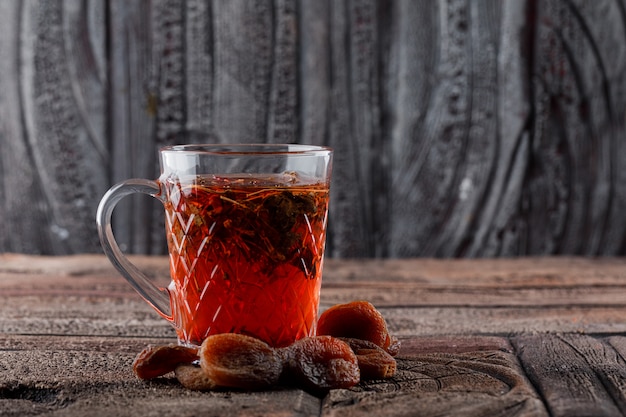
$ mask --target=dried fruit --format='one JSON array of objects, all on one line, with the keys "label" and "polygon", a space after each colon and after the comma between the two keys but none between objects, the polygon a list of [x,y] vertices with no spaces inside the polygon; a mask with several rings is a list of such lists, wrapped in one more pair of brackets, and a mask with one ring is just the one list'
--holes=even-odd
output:
[{"label": "dried fruit", "polygon": [[[150,379],[173,371],[181,384],[191,390],[206,391],[222,388],[232,388],[254,390],[270,388],[282,381],[315,394],[322,394],[331,389],[348,388],[356,384],[361,380],[390,378],[396,374],[397,364],[393,356],[399,353],[400,343],[397,338],[389,334],[385,320],[372,304],[366,301],[356,301],[350,303],[333,306],[321,315],[318,324],[318,336],[304,338],[287,347],[275,348],[261,340],[250,336],[233,333],[216,334],[206,338],[199,349],[173,345],[148,347],[137,356],[133,365],[134,372],[140,379]],[[199,359],[199,365],[191,363]]]},{"label": "dried fruit", "polygon": [[357,358],[348,344],[336,338],[329,336],[315,336],[301,339],[289,347],[285,348],[287,361],[287,371],[290,380],[302,388],[314,392],[318,392],[340,388],[348,388],[358,383],[360,379],[360,373]]},{"label": "dried fruit", "polygon": [[182,386],[188,389],[196,391],[209,391],[218,388],[216,383],[206,375],[206,374],[200,366],[193,364],[181,364],[176,367],[175,372],[175,376]]},{"label": "dried fruit", "polygon": [[366,301],[356,301],[345,304],[339,304],[332,307],[322,313],[318,321],[317,330],[317,335],[328,335],[338,337],[352,338],[370,341],[384,349],[391,354],[396,354],[399,350],[399,341],[394,337],[389,334],[385,320],[379,311],[370,303]]},{"label": "dried fruit", "polygon": [[190,363],[198,359],[198,349],[194,348],[176,345],[165,345],[163,346],[149,346],[142,351],[135,359],[133,365],[133,370],[136,376],[141,379],[150,379],[164,375],[175,370],[179,364]]},{"label": "dried fruit", "polygon": [[356,356],[360,370],[361,380],[374,379],[386,379],[394,376],[397,369],[397,365],[396,361],[391,354],[386,351],[379,346],[371,342],[363,340],[351,338],[340,338],[348,344]]},{"label": "dried fruit", "polygon": [[387,348],[385,349],[391,356],[395,356],[399,353],[401,345],[400,341],[395,336],[389,335],[388,339],[385,344],[387,345]]},{"label": "dried fruit", "polygon": [[261,340],[245,335],[230,333],[211,335],[203,341],[200,351],[200,364],[207,377],[214,381],[218,386],[253,390],[267,388],[277,383],[283,370],[283,358],[279,352]]}]

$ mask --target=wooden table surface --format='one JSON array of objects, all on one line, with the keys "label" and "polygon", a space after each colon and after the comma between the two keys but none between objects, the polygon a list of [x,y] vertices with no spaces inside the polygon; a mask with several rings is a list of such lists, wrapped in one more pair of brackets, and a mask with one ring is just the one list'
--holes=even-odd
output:
[{"label": "wooden table surface", "polygon": [[[45,257],[5,254],[0,259],[0,416],[190,416],[194,415],[344,416],[625,416],[626,408],[626,259],[534,258],[500,260],[326,260],[322,290],[322,308],[358,299],[368,299],[383,313],[392,331],[403,342],[394,379],[369,381],[348,390],[333,390],[323,399],[295,389],[279,389],[261,392],[194,392],[183,389],[170,375],[148,382],[138,380],[131,371],[133,358],[147,345],[175,342],[174,330],[145,304],[103,256]],[[167,282],[167,258],[158,257],[132,257],[133,261],[157,281]]]}]

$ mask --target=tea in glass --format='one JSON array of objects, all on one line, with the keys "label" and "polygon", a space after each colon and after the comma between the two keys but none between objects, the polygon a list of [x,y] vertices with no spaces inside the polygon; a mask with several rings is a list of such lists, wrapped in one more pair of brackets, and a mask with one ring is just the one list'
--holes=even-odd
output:
[{"label": "tea in glass", "polygon": [[173,299],[172,313],[179,338],[196,345],[211,334],[235,332],[259,338],[274,346],[286,346],[303,337],[314,335],[319,303],[329,192],[327,185],[301,179],[295,172],[269,176],[198,176],[187,180],[167,179],[164,184],[167,196],[166,221],[172,282],[169,288]]},{"label": "tea in glass", "polygon": [[[137,179],[126,180],[112,187],[102,199],[97,214],[97,225],[104,251],[116,268],[157,312],[173,324],[180,344],[199,345],[209,335],[228,332],[241,333],[259,338],[276,347],[286,346],[301,338],[315,334],[325,242],[332,161],[332,149],[317,146],[282,144],[257,144],[219,145],[184,145],[167,147],[160,150],[161,175],[157,180]],[[137,192],[153,196],[164,204],[171,279],[169,287],[158,287],[123,254],[113,236],[111,221],[113,209],[122,198]]]}]

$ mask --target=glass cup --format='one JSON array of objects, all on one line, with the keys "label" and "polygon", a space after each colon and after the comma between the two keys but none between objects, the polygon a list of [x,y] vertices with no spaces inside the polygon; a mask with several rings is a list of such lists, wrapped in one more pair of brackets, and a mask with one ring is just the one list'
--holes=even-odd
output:
[{"label": "glass cup", "polygon": [[[286,346],[301,338],[315,334],[324,254],[332,160],[332,149],[324,147],[289,144],[241,144],[237,145],[186,145],[165,147],[160,150],[161,175],[157,180],[129,179],[114,186],[102,197],[97,214],[97,226],[104,252],[115,267],[157,312],[173,324],[180,344],[198,346],[209,335],[221,333],[240,333],[256,337],[276,347]],[[167,242],[169,251],[171,282],[167,288],[157,288],[121,251],[113,236],[111,219],[114,208],[121,199],[133,193],[145,193],[164,203]]]}]

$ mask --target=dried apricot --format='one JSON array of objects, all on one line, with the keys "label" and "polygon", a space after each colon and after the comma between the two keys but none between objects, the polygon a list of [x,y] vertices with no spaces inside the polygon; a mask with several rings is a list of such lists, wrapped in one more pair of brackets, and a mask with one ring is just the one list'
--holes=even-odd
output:
[{"label": "dried apricot", "polygon": [[286,348],[287,372],[290,381],[294,382],[302,388],[310,391],[317,392],[340,388],[348,388],[358,383],[360,379],[360,372],[356,356],[348,344],[329,335],[303,338]]},{"label": "dried apricot", "polygon": [[355,301],[345,304],[339,304],[329,308],[320,315],[317,326],[317,334],[339,337],[354,338],[369,341],[388,351],[390,347],[392,351],[396,353],[399,349],[399,342],[389,334],[385,320],[380,312],[369,301]]},{"label": "dried apricot", "polygon": [[371,342],[365,340],[350,338],[340,338],[347,343],[355,354],[358,362],[361,376],[361,380],[374,379],[386,379],[394,376],[397,369],[397,364],[393,356],[379,346]]},{"label": "dried apricot", "polygon": [[148,346],[138,354],[133,363],[133,371],[138,378],[146,380],[161,376],[173,371],[180,363],[190,363],[198,359],[198,349],[194,348],[176,345],[165,345],[163,346]]},{"label": "dried apricot", "polygon": [[389,335],[388,338],[385,343],[388,346],[384,349],[392,356],[396,356],[399,353],[401,345],[400,341],[395,336]]},{"label": "dried apricot", "polygon": [[217,385],[213,380],[209,378],[200,366],[193,364],[181,364],[176,367],[175,372],[175,376],[182,386],[188,389],[198,391],[208,391],[216,389]]},{"label": "dried apricot", "polygon": [[[205,391],[220,388],[232,388],[253,390],[269,388],[281,382],[292,383],[315,394],[324,392],[330,389],[347,388],[356,384],[362,379],[389,378],[396,374],[397,364],[393,356],[399,353],[400,343],[397,338],[389,334],[385,319],[372,304],[366,301],[355,301],[350,303],[333,306],[322,314],[318,322],[318,336],[301,339],[290,346],[282,348],[274,348],[265,342],[250,336],[232,333],[212,335],[206,338],[199,349],[175,345],[148,347],[139,354],[132,365],[135,373],[140,379],[151,379],[174,371],[179,382],[187,389]],[[199,359],[199,364],[192,364]]]},{"label": "dried apricot", "polygon": [[283,358],[277,349],[270,347],[267,343],[252,337],[240,334],[227,333],[212,335],[205,339],[200,348],[200,364],[206,375],[219,386],[226,387],[255,390],[270,387],[277,383],[283,370]]}]

